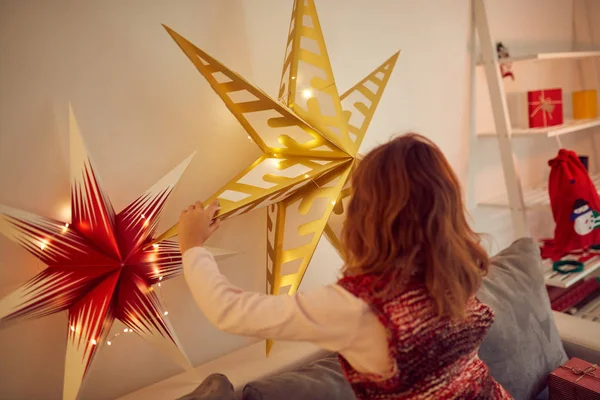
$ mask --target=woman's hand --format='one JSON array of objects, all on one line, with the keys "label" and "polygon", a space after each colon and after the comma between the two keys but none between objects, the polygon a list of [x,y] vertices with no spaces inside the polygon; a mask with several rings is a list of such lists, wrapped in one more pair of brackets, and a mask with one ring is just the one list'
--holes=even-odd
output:
[{"label": "woman's hand", "polygon": [[191,205],[181,213],[179,220],[178,233],[180,249],[182,254],[187,250],[193,247],[202,247],[206,241],[219,227],[220,220],[214,218],[220,208],[217,201],[212,202],[205,210],[203,203],[199,201]]}]

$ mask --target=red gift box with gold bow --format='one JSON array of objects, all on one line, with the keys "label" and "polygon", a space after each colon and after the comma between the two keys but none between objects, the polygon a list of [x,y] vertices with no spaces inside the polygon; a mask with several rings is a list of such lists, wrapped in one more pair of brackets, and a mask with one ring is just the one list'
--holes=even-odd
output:
[{"label": "red gift box with gold bow", "polygon": [[563,112],[562,89],[558,88],[559,89],[552,89],[533,91],[528,91],[529,128],[539,128],[563,124]]},{"label": "red gift box with gold bow", "polygon": [[600,400],[600,367],[596,365],[577,358],[571,358],[568,362],[558,368],[548,376],[549,400]]}]

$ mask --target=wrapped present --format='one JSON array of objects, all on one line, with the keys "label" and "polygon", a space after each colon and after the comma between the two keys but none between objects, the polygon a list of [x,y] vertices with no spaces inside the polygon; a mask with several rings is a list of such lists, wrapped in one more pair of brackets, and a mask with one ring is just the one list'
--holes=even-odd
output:
[{"label": "wrapped present", "polygon": [[588,296],[600,289],[600,282],[595,279],[582,280],[580,285],[575,285],[565,290],[565,292],[557,298],[551,300],[551,308],[555,311],[565,312],[580,302]]},{"label": "wrapped present", "polygon": [[572,93],[572,99],[573,119],[589,119],[598,118],[598,113],[597,90],[585,90],[583,91],[577,91]]},{"label": "wrapped present", "polygon": [[577,358],[571,358],[571,359],[551,373],[548,378],[549,396],[549,400],[600,400],[600,368],[596,365]]},{"label": "wrapped present", "polygon": [[564,287],[551,286],[547,285],[546,287],[551,304],[557,301],[562,297],[579,290],[581,286],[583,286],[586,280],[581,280],[566,288]]},{"label": "wrapped present", "polygon": [[559,89],[553,89],[534,91],[528,91],[529,128],[539,128],[563,124],[563,112],[562,89],[558,88]]}]

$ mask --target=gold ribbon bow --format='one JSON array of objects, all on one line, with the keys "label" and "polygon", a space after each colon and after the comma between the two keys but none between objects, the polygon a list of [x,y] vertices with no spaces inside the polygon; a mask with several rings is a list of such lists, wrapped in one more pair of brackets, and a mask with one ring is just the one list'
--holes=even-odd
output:
[{"label": "gold ribbon bow", "polygon": [[561,368],[569,370],[576,375],[580,375],[575,382],[576,383],[578,382],[586,376],[589,376],[595,379],[599,379],[600,381],[600,376],[598,376],[593,372],[597,370],[598,365],[594,364],[583,370],[573,367],[571,367],[561,366]]},{"label": "gold ribbon bow", "polygon": [[540,110],[542,111],[543,119],[544,126],[547,126],[547,118],[552,119],[552,113],[554,110],[556,104],[562,104],[562,100],[553,100],[549,97],[544,97],[544,91],[541,91],[538,101],[530,102],[530,106],[531,105],[537,106],[530,115],[530,117],[534,117]]}]

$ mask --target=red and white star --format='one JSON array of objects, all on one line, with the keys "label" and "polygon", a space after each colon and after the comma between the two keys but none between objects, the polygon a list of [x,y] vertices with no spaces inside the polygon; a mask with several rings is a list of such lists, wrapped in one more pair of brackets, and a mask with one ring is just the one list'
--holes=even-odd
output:
[{"label": "red and white star", "polygon": [[164,206],[175,185],[191,160],[190,156],[119,213],[115,213],[95,174],[87,154],[76,122],[71,111],[70,118],[71,195],[72,220],[69,224],[0,205],[0,232],[23,247],[46,264],[47,268],[21,287],[0,300],[0,327],[25,319],[38,318],[64,310],[68,310],[68,333],[63,399],[76,399],[81,383],[99,347],[105,343],[114,320],[118,319],[134,332],[154,343],[184,368],[190,369],[191,365],[186,357],[152,285],[176,276],[182,272],[182,257],[176,242],[168,240],[150,246]]}]

